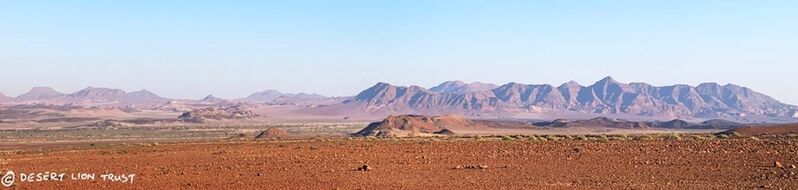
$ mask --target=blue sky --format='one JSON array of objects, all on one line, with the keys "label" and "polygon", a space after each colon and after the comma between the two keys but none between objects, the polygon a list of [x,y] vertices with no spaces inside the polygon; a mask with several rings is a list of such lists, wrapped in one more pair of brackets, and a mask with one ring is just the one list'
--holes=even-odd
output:
[{"label": "blue sky", "polygon": [[208,94],[229,98],[243,97],[255,91],[275,89],[287,92],[310,92],[328,95],[352,95],[380,81],[401,85],[417,84],[428,87],[447,80],[482,81],[502,84],[508,82],[561,84],[572,79],[586,85],[609,75],[623,82],[643,81],[657,85],[684,84],[696,85],[701,82],[733,83],[749,87],[791,104],[798,104],[798,38],[798,3],[794,1],[411,1],[70,1],[10,1],[0,1],[0,91],[13,97],[35,86],[50,86],[60,91],[72,92],[91,85],[131,90],[148,89],[166,97],[181,98],[199,98]]}]

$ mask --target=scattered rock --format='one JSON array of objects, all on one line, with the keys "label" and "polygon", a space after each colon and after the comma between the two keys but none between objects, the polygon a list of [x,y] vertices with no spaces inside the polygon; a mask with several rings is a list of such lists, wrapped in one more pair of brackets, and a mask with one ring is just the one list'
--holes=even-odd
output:
[{"label": "scattered rock", "polygon": [[448,129],[442,129],[442,130],[435,132],[432,134],[445,135],[454,135],[457,134],[452,131]]},{"label": "scattered rock", "polygon": [[282,139],[288,137],[287,132],[281,129],[273,127],[271,127],[259,133],[255,138],[258,139]]},{"label": "scattered rock", "polygon": [[789,168],[794,169],[798,168],[795,166],[797,165],[792,164],[791,165],[790,163]]},{"label": "scattered rock", "polygon": [[481,169],[486,169],[489,167],[486,165],[466,165],[464,166],[457,166],[456,169],[478,169],[483,170]]},{"label": "scattered rock", "polygon": [[369,171],[373,170],[373,167],[366,165],[364,165],[360,167],[356,170],[359,171]]},{"label": "scattered rock", "polygon": [[774,167],[780,168],[784,167],[782,162],[778,161],[775,161],[774,163]]}]

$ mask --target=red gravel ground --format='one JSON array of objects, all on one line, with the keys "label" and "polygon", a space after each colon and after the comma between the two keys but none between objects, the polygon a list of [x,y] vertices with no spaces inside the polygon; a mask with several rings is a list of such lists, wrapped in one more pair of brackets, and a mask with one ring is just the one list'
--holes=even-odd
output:
[{"label": "red gravel ground", "polygon": [[798,124],[782,124],[784,125],[764,126],[755,126],[743,127],[731,130],[726,133],[736,133],[745,136],[767,135],[768,134],[789,134],[798,135]]},{"label": "red gravel ground", "polygon": [[[603,142],[589,141],[552,141],[544,142],[459,139],[455,140],[436,139],[392,140],[350,140],[342,139],[329,141],[275,142],[244,141],[240,142],[181,143],[150,146],[131,145],[83,150],[62,150],[43,153],[18,153],[2,155],[0,171],[30,172],[87,173],[137,174],[132,184],[98,180],[78,181],[68,179],[58,182],[19,182],[19,174],[12,189],[238,189],[754,189],[759,188],[782,189],[798,189],[798,170],[789,166],[798,163],[798,138],[777,138],[773,139],[692,140],[616,141]],[[371,171],[356,171],[365,164]],[[774,167],[774,161],[779,161],[783,167]],[[488,166],[482,170],[477,166]]]}]

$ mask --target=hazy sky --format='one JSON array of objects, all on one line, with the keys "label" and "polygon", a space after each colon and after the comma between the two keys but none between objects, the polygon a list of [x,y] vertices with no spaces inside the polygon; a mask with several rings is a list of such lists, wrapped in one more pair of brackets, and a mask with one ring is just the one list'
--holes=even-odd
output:
[{"label": "hazy sky", "polygon": [[508,82],[560,84],[572,80],[588,85],[608,75],[622,82],[644,81],[656,85],[685,84],[695,85],[706,81],[744,85],[787,103],[798,104],[798,1],[696,1],[495,1],[330,1],[165,1],[60,1],[0,0],[0,92],[14,97],[35,86],[50,86],[62,92],[74,92],[87,86],[120,88],[128,91],[147,89],[171,98],[199,98],[210,93],[225,98],[238,98],[263,89],[275,89],[286,92],[309,92],[340,96],[352,95],[380,81],[401,85],[417,84],[428,87],[447,80],[482,81],[502,84]]}]

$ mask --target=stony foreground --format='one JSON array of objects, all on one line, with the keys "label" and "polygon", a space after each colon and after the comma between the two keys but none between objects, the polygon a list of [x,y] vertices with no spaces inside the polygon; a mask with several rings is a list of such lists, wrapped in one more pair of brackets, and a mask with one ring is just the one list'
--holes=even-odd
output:
[{"label": "stony foreground", "polygon": [[[605,142],[583,141],[532,142],[528,140],[450,139],[422,139],[348,140],[284,142],[252,141],[168,144],[156,145],[118,145],[113,147],[68,151],[57,151],[42,153],[15,153],[2,155],[0,172],[10,170],[18,173],[13,188],[24,189],[218,189],[225,187],[240,189],[758,189],[798,189],[798,169],[792,168],[798,161],[798,138],[760,139],[688,140],[622,140]],[[98,175],[96,180],[76,180],[29,182],[20,182],[18,175],[22,173],[51,172],[67,174],[90,173],[136,174],[132,183],[103,181]]]}]

